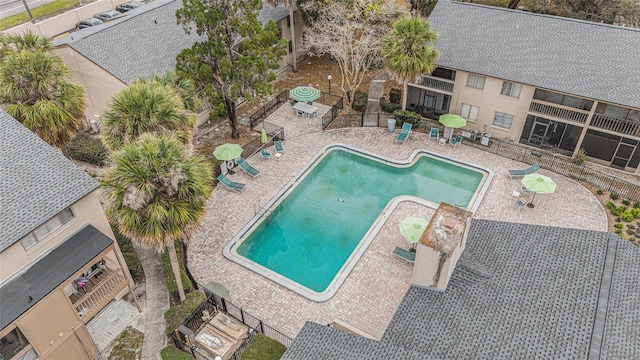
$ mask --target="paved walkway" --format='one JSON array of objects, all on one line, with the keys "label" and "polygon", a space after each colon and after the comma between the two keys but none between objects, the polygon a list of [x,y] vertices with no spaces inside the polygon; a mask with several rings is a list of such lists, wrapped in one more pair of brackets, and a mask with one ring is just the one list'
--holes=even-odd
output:
[{"label": "paved walkway", "polygon": [[384,89],[384,84],[388,78],[388,75],[384,72],[377,78],[371,81],[369,89],[367,106],[364,117],[363,121],[363,125],[369,127],[375,127],[379,126],[379,116],[381,108],[379,100],[383,93]]},{"label": "paved walkway", "polygon": [[326,325],[339,318],[378,338],[382,335],[402,298],[410,285],[411,267],[394,259],[391,252],[395,246],[407,246],[397,228],[398,220],[410,215],[421,215],[428,217],[431,210],[412,203],[402,203],[389,218],[335,296],[327,302],[315,303],[285,289],[271,281],[224,258],[221,251],[241,229],[251,222],[255,215],[255,207],[268,203],[289,182],[295,177],[324,146],[335,143],[342,143],[397,160],[407,159],[416,149],[423,149],[487,167],[495,171],[495,176],[476,214],[476,218],[606,231],[607,227],[606,213],[596,198],[586,189],[574,181],[544,170],[540,173],[552,177],[558,185],[557,193],[536,196],[534,209],[515,207],[512,192],[520,187],[518,180],[510,181],[506,169],[525,169],[528,165],[467,146],[440,146],[425,134],[413,132],[405,145],[393,144],[397,133],[389,133],[383,128],[350,128],[322,131],[310,123],[317,119],[298,118],[288,109],[275,111],[266,121],[283,124],[286,133],[285,152],[280,160],[263,161],[254,155],[247,160],[262,172],[255,180],[239,172],[230,178],[248,184],[243,193],[235,193],[219,188],[214,189],[200,230],[192,239],[189,247],[190,269],[199,283],[215,281],[229,289],[235,304],[293,338],[307,320]]},{"label": "paved walkway", "polygon": [[164,277],[161,266],[161,255],[154,249],[150,249],[136,248],[140,258],[145,274],[146,299],[144,307],[145,320],[144,323],[144,338],[142,350],[142,360],[161,360],[160,351],[167,346],[167,338],[165,334],[165,326],[164,313],[169,309],[169,295],[164,282]]},{"label": "paved walkway", "polygon": [[105,309],[87,324],[87,330],[91,336],[97,347],[100,352],[107,350],[108,346],[129,326],[133,326],[140,331],[144,331],[144,327],[140,320],[141,314],[138,313],[138,309],[132,304],[122,299],[120,299]]}]

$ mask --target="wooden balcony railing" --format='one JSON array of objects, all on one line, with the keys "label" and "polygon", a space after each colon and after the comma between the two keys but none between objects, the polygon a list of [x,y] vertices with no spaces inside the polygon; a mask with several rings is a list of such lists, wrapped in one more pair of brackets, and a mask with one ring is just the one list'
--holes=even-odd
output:
[{"label": "wooden balcony railing", "polygon": [[453,92],[454,82],[442,79],[429,76],[424,76],[419,83],[419,85],[448,92]]},{"label": "wooden balcony railing", "polygon": [[588,111],[579,110],[546,103],[535,102],[535,99],[530,105],[529,111],[532,112],[557,118],[571,121],[579,123],[585,123],[589,113]]},{"label": "wooden balcony railing", "polygon": [[613,131],[618,133],[623,134],[634,136],[640,136],[640,123],[632,122],[633,121],[622,120],[598,114],[594,114],[594,115],[590,124],[593,127]]},{"label": "wooden balcony railing", "polygon": [[81,318],[86,322],[90,319],[118,294],[123,289],[127,286],[127,281],[126,277],[120,268],[98,278],[97,276],[92,279],[92,281],[100,280],[95,284],[91,283],[91,287],[85,287],[86,293],[79,289],[77,296],[81,294],[81,297],[75,301],[72,301],[76,311]]}]

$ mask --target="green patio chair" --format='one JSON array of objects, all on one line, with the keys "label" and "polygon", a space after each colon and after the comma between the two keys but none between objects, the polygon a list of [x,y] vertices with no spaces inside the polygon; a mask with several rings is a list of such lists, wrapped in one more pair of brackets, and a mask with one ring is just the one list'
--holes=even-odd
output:
[{"label": "green patio chair", "polygon": [[393,249],[392,254],[403,260],[409,262],[407,263],[413,264],[415,260],[415,253],[404,249],[398,246],[397,246]]},{"label": "green patio chair", "polygon": [[508,172],[510,179],[516,178],[519,177],[524,177],[525,175],[532,174],[540,170],[540,165],[536,163],[537,164],[534,164],[528,168],[523,170],[508,170]]},{"label": "green patio chair", "polygon": [[260,171],[251,166],[245,159],[241,158],[240,157],[237,162],[240,167],[243,171],[245,173],[250,176],[254,178],[259,175],[260,175]]},{"label": "green patio chair", "polygon": [[412,130],[412,125],[409,123],[404,122],[401,131],[396,138],[394,142],[398,142],[404,144],[407,140]]},{"label": "green patio chair", "polygon": [[220,174],[217,178],[219,181],[226,189],[238,192],[242,192],[246,186],[246,184],[236,182],[232,181],[223,174]]}]

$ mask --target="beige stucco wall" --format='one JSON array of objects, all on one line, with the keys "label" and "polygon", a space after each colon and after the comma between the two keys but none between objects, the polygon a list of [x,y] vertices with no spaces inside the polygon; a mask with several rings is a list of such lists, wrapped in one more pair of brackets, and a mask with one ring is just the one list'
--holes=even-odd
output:
[{"label": "beige stucco wall", "polygon": [[411,284],[415,286],[426,288],[435,289],[443,291],[445,290],[451,275],[454,269],[458,259],[462,251],[460,247],[456,248],[443,265],[440,274],[437,286],[434,286],[434,277],[437,272],[438,266],[442,252],[425,245],[418,243],[416,249],[416,257],[412,277]]},{"label": "beige stucco wall", "polygon": [[111,238],[115,239],[114,235],[109,224],[97,195],[97,190],[89,194],[71,206],[71,208],[75,215],[75,218],[55,231],[43,241],[37,244],[29,250],[25,251],[20,242],[17,242],[4,251],[0,253],[0,282],[4,281],[13,275],[25,266],[38,259],[82,227],[87,223],[89,223]]},{"label": "beige stucco wall", "polygon": [[[85,113],[87,121],[93,119],[96,115],[101,116],[107,109],[112,97],[119,92],[127,87],[127,85],[108,72],[97,65],[70,47],[65,45],[54,50],[54,53],[59,56],[70,69],[73,81],[83,86],[85,90],[84,94],[86,103]],[[90,126],[87,122],[86,126]]]},{"label": "beige stucco wall", "polygon": [[[462,71],[456,71],[456,77],[450,110],[450,113],[460,114],[463,103],[479,107],[478,121],[467,121],[467,128],[473,128],[481,132],[490,132],[494,138],[505,140],[518,141],[525,122],[529,105],[532,99],[535,88],[531,86],[522,84],[522,90],[519,98],[515,98],[504,95],[501,95],[503,80],[495,78],[486,77],[484,89],[482,90],[471,88],[466,86],[467,80],[469,73]],[[515,116],[510,130],[492,125],[496,111]]]},{"label": "beige stucco wall", "polygon": [[[296,51],[298,58],[298,62],[301,56],[304,55],[303,42],[302,44],[303,34],[303,22],[298,12],[294,12],[294,24],[295,28],[296,44]],[[291,29],[287,25],[287,16],[279,21],[277,23],[279,29],[282,29],[282,36],[287,42],[291,40]],[[280,65],[280,70],[282,70],[293,63],[293,54],[289,53],[281,59],[279,63]],[[287,46],[287,53],[288,51],[288,44]]]}]

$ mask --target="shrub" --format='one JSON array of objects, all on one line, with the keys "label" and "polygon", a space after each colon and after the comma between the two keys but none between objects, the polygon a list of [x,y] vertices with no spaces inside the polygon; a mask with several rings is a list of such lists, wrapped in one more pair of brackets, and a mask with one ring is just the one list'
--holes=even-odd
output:
[{"label": "shrub", "polygon": [[616,229],[615,233],[619,235],[622,235],[622,229]]},{"label": "shrub", "polygon": [[174,346],[173,345],[169,345],[161,350],[161,353],[160,353],[162,360],[188,360],[195,359],[194,357],[187,353],[180,350]]},{"label": "shrub", "polygon": [[383,111],[384,110],[386,112],[392,113],[400,108],[400,104],[393,103],[387,102],[385,98],[381,96],[380,101],[380,105]]},{"label": "shrub", "polygon": [[620,222],[621,220],[620,216],[617,216],[615,219],[616,222]]},{"label": "shrub", "polygon": [[393,112],[393,115],[396,120],[396,126],[402,126],[404,122],[411,123],[413,128],[419,126],[421,119],[421,115],[418,114],[411,111],[405,110],[397,110]]},{"label": "shrub", "polygon": [[634,220],[634,216],[632,212],[629,210],[627,210],[623,212],[620,217],[622,221],[626,222],[630,222]]},{"label": "shrub", "polygon": [[635,219],[640,219],[640,209],[636,208],[634,208],[630,209],[630,210],[633,215]]},{"label": "shrub", "polygon": [[635,232],[632,230],[626,230],[626,234],[629,235],[633,235]]},{"label": "shrub", "polygon": [[166,327],[165,330],[165,334],[168,335],[172,334],[178,326],[198,308],[206,299],[205,295],[199,291],[194,291],[187,294],[184,302],[172,306],[166,311],[164,315]]},{"label": "shrub", "polygon": [[131,275],[135,282],[140,282],[144,280],[144,272],[138,254],[133,246],[131,240],[120,233],[117,227],[111,226],[117,242],[120,248],[126,263]]},{"label": "shrub", "polygon": [[640,208],[640,202],[634,202],[633,207],[634,208]]},{"label": "shrub", "polygon": [[400,89],[391,89],[389,93],[389,98],[391,103],[396,104],[400,104],[401,98],[402,97]]},{"label": "shrub", "polygon": [[107,150],[102,143],[100,139],[96,139],[83,132],[79,132],[75,138],[65,144],[65,146],[70,157],[75,160],[87,162],[99,166],[103,166],[107,159],[108,154]]},{"label": "shrub", "polygon": [[627,199],[623,199],[625,200],[622,200],[622,203],[627,206],[629,206],[631,203],[631,201]]},{"label": "shrub", "polygon": [[574,158],[574,162],[579,165],[582,165],[586,160],[586,156],[587,154],[585,149],[584,148],[580,148],[577,152]]},{"label": "shrub", "polygon": [[241,360],[277,360],[281,358],[287,348],[277,341],[259,333],[251,341],[241,356]]},{"label": "shrub", "polygon": [[616,223],[615,225],[614,223],[614,228],[619,229],[621,229],[625,226],[621,223]]},{"label": "shrub", "polygon": [[636,228],[635,226],[631,224],[627,224],[627,228],[633,230],[637,229]]},{"label": "shrub", "polygon": [[598,189],[597,192],[598,195],[602,195],[604,192],[602,189]]},{"label": "shrub", "polygon": [[619,196],[616,192],[612,191],[609,196],[610,196],[611,199],[615,200],[619,198]]},{"label": "shrub", "polygon": [[355,93],[352,108],[356,111],[361,112],[365,112],[367,106],[368,98],[368,93],[363,92],[359,90],[356,90]]}]

